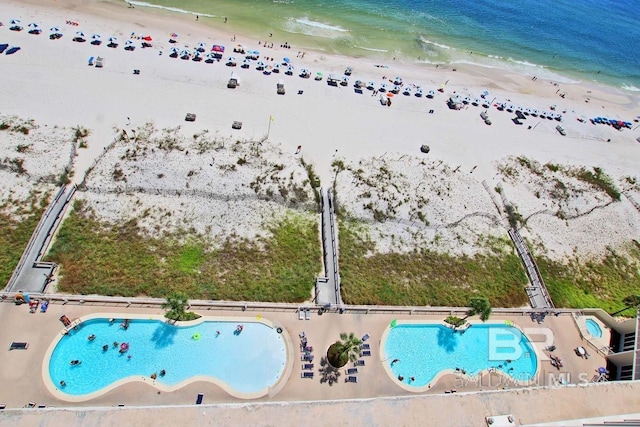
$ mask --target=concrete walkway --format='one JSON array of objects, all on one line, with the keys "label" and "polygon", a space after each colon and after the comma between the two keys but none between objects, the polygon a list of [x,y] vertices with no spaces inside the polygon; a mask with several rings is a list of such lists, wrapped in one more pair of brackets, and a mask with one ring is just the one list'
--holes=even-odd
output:
[{"label": "concrete walkway", "polygon": [[24,251],[18,264],[5,289],[8,292],[15,292],[19,291],[35,293],[43,292],[55,267],[55,264],[41,261],[60,222],[66,208],[76,189],[75,185],[68,187],[62,186],[44,213]]},{"label": "concrete walkway", "polygon": [[340,279],[338,267],[338,257],[337,230],[335,224],[335,213],[334,211],[331,190],[321,189],[321,220],[323,257],[325,277],[317,280],[316,285],[316,300],[317,304],[325,306],[330,305],[334,306],[342,304],[340,292]]}]

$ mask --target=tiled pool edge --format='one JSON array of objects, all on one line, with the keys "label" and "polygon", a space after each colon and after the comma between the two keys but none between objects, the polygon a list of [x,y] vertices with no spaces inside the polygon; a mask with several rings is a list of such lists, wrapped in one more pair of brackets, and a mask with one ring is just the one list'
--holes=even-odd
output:
[{"label": "tiled pool edge", "polygon": [[[97,391],[81,395],[70,395],[63,392],[51,379],[49,373],[49,365],[53,352],[60,341],[64,336],[63,329],[53,340],[44,355],[41,369],[43,382],[46,390],[58,399],[69,402],[85,402],[101,396],[123,385],[136,382],[146,383],[162,392],[173,392],[190,384],[202,381],[215,384],[232,396],[244,400],[257,399],[266,395],[273,396],[279,392],[287,382],[293,370],[294,351],[293,342],[289,333],[285,328],[259,316],[253,317],[237,317],[203,316],[198,319],[186,322],[177,322],[176,326],[185,327],[198,325],[206,321],[241,322],[261,323],[273,329],[282,328],[281,335],[285,344],[286,354],[285,368],[277,382],[272,386],[253,393],[245,393],[237,391],[224,382],[213,377],[202,375],[193,376],[171,387],[157,382],[149,377],[135,375],[121,379]],[[95,313],[75,319],[80,324],[91,319],[126,319],[167,321],[166,317],[159,315],[150,315],[127,313]]]},{"label": "tiled pool edge", "polygon": [[[379,356],[385,371],[396,385],[405,390],[414,393],[422,393],[428,391],[434,385],[436,385],[441,378],[447,375],[461,374],[453,369],[440,371],[433,379],[430,383],[422,387],[411,386],[403,382],[398,380],[394,373],[390,370],[390,366],[385,363],[388,358],[385,352],[386,342],[390,331],[393,327],[404,324],[409,325],[425,324],[428,325],[439,325],[450,328],[452,327],[444,321],[420,320],[395,320],[395,326],[388,325],[383,332],[380,342]],[[536,370],[532,377],[535,378],[539,375],[541,366],[541,358],[535,345],[524,332],[520,326],[510,321],[489,321],[485,322],[479,321],[468,321],[467,323],[472,325],[477,324],[507,326],[515,328],[526,337],[536,358]],[[493,372],[506,378],[510,381],[525,386],[530,383],[527,381],[520,381],[513,377],[501,371]],[[488,373],[488,370],[482,370],[478,374]]]}]

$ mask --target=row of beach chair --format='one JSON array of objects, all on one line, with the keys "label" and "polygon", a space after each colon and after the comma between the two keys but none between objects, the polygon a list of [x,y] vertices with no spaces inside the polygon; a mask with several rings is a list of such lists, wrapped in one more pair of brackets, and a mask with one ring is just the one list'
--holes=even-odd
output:
[{"label": "row of beach chair", "polygon": [[300,341],[301,361],[303,362],[302,367],[303,372],[301,374],[301,378],[307,378],[312,379],[314,376],[314,364],[312,363],[314,358],[313,351],[313,347],[309,345],[305,332],[301,332],[299,335]]}]

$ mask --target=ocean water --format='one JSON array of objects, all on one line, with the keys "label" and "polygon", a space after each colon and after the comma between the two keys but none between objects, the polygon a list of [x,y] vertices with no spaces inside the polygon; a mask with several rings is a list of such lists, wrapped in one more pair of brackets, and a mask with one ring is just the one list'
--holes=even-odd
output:
[{"label": "ocean water", "polygon": [[251,0],[131,0],[134,5],[156,11],[170,9],[175,13],[199,14],[203,22],[256,36],[255,42],[269,40],[275,44],[290,43],[297,49],[316,49],[330,53],[370,57],[386,61],[397,60],[441,64],[471,63],[483,66],[504,68],[537,76],[577,81],[590,80],[632,91],[640,91],[640,5],[638,0],[523,0],[515,2],[487,0]]}]

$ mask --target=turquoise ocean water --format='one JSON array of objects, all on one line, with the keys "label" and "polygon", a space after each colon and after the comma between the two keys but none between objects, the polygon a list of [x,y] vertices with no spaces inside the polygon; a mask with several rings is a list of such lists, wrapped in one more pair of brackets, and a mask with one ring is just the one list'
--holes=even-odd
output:
[{"label": "turquoise ocean water", "polygon": [[636,0],[523,0],[517,1],[473,0],[253,0],[132,0],[136,7],[145,7],[154,12],[170,9],[175,13],[200,14],[200,22],[255,36],[257,40],[267,40],[280,44],[286,41],[296,48],[318,49],[331,53],[370,57],[382,60],[397,60],[442,64],[471,63],[491,67],[500,67],[543,77],[580,81],[591,80],[631,91],[640,91],[640,2]]}]

